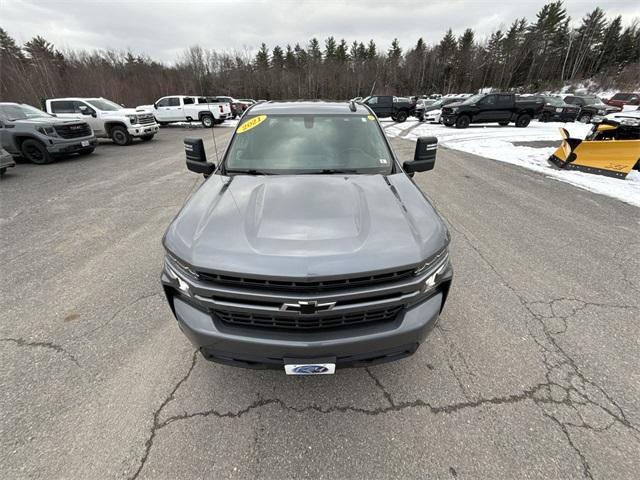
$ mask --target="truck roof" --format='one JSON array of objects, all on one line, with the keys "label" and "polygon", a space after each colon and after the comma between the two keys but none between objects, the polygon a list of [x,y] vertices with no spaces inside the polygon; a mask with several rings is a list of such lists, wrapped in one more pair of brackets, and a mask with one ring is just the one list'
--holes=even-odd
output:
[{"label": "truck roof", "polygon": [[369,109],[361,104],[355,103],[356,111],[351,111],[349,102],[300,101],[285,101],[283,102],[269,102],[257,104],[250,108],[249,114],[356,114],[365,115],[371,113]]}]

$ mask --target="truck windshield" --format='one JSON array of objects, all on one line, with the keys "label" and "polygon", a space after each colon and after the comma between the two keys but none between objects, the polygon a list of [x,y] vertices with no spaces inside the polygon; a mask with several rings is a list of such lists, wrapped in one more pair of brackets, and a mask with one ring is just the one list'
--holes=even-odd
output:
[{"label": "truck windshield", "polygon": [[93,99],[91,100],[87,100],[88,103],[97,109],[101,111],[114,111],[121,110],[123,107],[115,103],[108,100],[102,99]]},{"label": "truck windshield", "polygon": [[50,115],[40,110],[28,105],[0,105],[0,116],[4,117],[7,121],[24,120],[33,118],[50,117]]},{"label": "truck windshield", "polygon": [[561,99],[557,97],[553,97],[549,96],[550,97],[543,97],[543,100],[548,104],[556,106],[562,106],[564,103]]},{"label": "truck windshield", "polygon": [[487,95],[483,94],[476,94],[466,99],[461,103],[464,104],[471,104],[475,103]]},{"label": "truck windshield", "polygon": [[372,115],[256,115],[248,117],[238,128],[226,156],[225,166],[226,172],[278,174],[314,173],[346,173],[389,174],[392,169],[392,156],[380,128]]},{"label": "truck windshield", "polygon": [[586,105],[600,105],[604,106],[604,104],[600,98],[595,96],[587,96],[583,97],[584,100]]}]

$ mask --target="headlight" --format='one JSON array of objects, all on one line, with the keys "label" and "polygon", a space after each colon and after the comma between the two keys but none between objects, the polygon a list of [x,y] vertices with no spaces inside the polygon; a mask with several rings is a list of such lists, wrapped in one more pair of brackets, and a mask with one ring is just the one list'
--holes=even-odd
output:
[{"label": "headlight", "polygon": [[136,124],[137,122],[137,115],[126,115],[129,120],[131,124]]},{"label": "headlight", "polygon": [[165,270],[168,276],[177,283],[178,289],[187,295],[191,296],[189,283],[189,279],[198,279],[198,274],[182,262],[181,262],[171,255],[167,254],[165,258]]},{"label": "headlight", "polygon": [[448,249],[446,248],[433,257],[422,264],[414,270],[414,275],[418,276],[419,275],[427,271],[438,267],[442,264],[447,265],[449,261],[449,256]]},{"label": "headlight", "polygon": [[599,110],[596,112],[600,115],[603,115],[607,112],[604,110]]},{"label": "headlight", "polygon": [[452,113],[456,113],[458,110],[458,108],[456,107],[451,107],[451,111]]},{"label": "headlight", "polygon": [[55,130],[55,128],[51,126],[47,126],[49,127],[38,127],[37,130],[44,135],[51,137],[59,137],[59,136]]},{"label": "headlight", "polygon": [[621,125],[630,126],[637,127],[635,126],[640,126],[640,119],[628,118],[619,118],[621,119],[617,119],[620,124]]}]

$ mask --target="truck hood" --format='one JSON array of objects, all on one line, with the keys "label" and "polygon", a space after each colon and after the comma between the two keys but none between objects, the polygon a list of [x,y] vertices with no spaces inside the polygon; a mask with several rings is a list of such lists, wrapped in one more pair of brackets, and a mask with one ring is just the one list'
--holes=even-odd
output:
[{"label": "truck hood", "polygon": [[442,220],[415,185],[403,173],[386,177],[379,175],[288,175],[227,177],[216,175],[209,178],[189,200],[171,224],[164,238],[164,246],[173,255],[198,269],[222,272],[282,277],[313,278],[388,270],[417,265],[442,250],[450,239]]},{"label": "truck hood", "polygon": [[123,108],[119,110],[113,111],[103,111],[102,114],[103,117],[109,117],[111,116],[116,117],[120,117],[126,115],[132,115],[146,113],[151,113],[151,110],[146,108],[140,107],[134,108]]},{"label": "truck hood", "polygon": [[64,119],[53,117],[38,117],[34,118],[20,120],[16,120],[12,121],[13,124],[20,125],[29,125],[50,126],[68,124],[76,124],[83,121],[78,119]]}]

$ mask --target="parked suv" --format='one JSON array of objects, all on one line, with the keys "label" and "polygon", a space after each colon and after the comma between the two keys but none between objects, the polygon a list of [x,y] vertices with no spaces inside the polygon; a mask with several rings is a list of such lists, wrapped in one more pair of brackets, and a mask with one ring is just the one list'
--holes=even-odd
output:
[{"label": "parked suv", "polygon": [[96,136],[100,138],[111,138],[117,145],[130,145],[134,138],[139,138],[143,141],[150,141],[158,131],[158,126],[151,112],[143,109],[126,108],[112,101],[102,98],[90,98],[68,97],[60,98],[45,99],[44,104],[45,110],[49,113],[65,119],[80,119],[87,122],[92,128]]},{"label": "parked suv", "polygon": [[207,359],[237,366],[284,368],[288,374],[333,373],[336,366],[366,366],[412,355],[436,324],[447,297],[452,277],[448,248],[450,238],[445,223],[410,177],[434,167],[438,139],[431,137],[418,138],[414,159],[401,164],[395,156],[371,108],[352,103],[272,102],[251,106],[235,132],[219,166],[206,161],[202,139],[185,139],[188,169],[208,177],[171,223],[162,241],[166,251],[162,282],[169,304],[183,332]]},{"label": "parked suv", "polygon": [[231,118],[231,110],[227,103],[212,104],[207,97],[199,96],[174,95],[161,98],[149,107],[153,109],[153,113],[157,121],[162,125],[179,122],[189,122],[200,121],[205,128],[212,128],[214,125],[223,123],[226,119]]},{"label": "parked suv", "polygon": [[569,95],[564,98],[564,102],[580,107],[580,112],[578,116],[578,121],[585,123],[591,122],[592,118],[596,116],[602,116],[621,111],[620,107],[605,105],[599,97],[592,95]]},{"label": "parked suv", "polygon": [[548,95],[541,95],[528,98],[537,98],[544,102],[544,105],[537,119],[542,122],[556,121],[565,122],[574,122],[580,113],[580,107],[566,103],[559,97]]},{"label": "parked suv", "polygon": [[94,151],[97,141],[88,123],[76,120],[69,120],[59,119],[29,105],[18,103],[2,102],[0,106],[0,145],[14,157],[23,157],[36,164],[46,164],[52,162],[56,155],[75,153],[86,155]]},{"label": "parked suv", "polygon": [[640,93],[629,93],[619,92],[614,95],[608,100],[605,103],[608,105],[622,108],[626,105],[636,106],[640,105]]},{"label": "parked suv", "polygon": [[531,98],[518,98],[512,93],[491,93],[487,94],[477,94],[469,97],[462,102],[450,104],[442,108],[442,123],[446,126],[454,126],[458,128],[466,128],[472,123],[498,123],[503,126],[507,126],[510,122],[514,122],[516,127],[527,127],[532,119],[541,112],[544,104],[540,99]]}]

